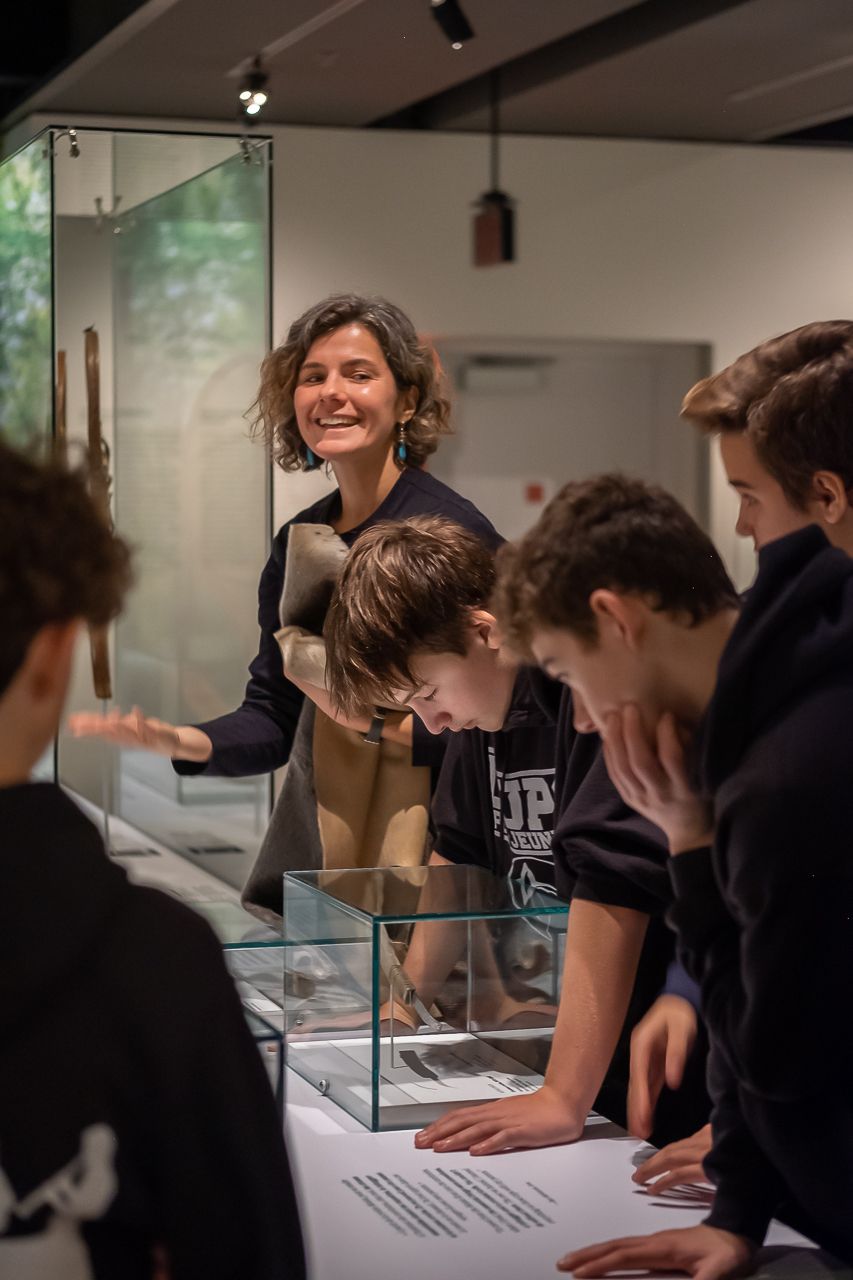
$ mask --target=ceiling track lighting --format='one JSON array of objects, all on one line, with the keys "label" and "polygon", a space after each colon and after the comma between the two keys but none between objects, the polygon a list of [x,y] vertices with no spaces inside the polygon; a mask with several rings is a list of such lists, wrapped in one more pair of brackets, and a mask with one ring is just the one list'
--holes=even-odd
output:
[{"label": "ceiling track lighting", "polygon": [[263,72],[260,54],[254,58],[251,69],[242,81],[238,96],[242,115],[250,120],[256,117],[268,100],[267,86],[269,77]]},{"label": "ceiling track lighting", "polygon": [[430,0],[430,6],[432,14],[454,50],[458,51],[462,49],[464,43],[473,38],[475,34],[460,5],[458,0]]}]

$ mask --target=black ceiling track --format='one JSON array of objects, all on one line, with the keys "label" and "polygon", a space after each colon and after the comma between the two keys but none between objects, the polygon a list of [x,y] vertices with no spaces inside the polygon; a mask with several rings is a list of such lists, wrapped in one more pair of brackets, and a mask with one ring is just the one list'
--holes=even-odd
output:
[{"label": "black ceiling track", "polygon": [[846,147],[853,145],[853,116],[847,115],[839,118],[816,125],[783,134],[768,140],[774,144],[785,145],[816,145]]},{"label": "black ceiling track", "polygon": [[[725,11],[750,4],[751,0],[646,0],[638,4],[504,63],[501,67],[503,100],[636,48]],[[419,129],[441,128],[443,120],[481,107],[488,99],[488,71],[448,90],[417,102],[371,123],[374,128]]]}]

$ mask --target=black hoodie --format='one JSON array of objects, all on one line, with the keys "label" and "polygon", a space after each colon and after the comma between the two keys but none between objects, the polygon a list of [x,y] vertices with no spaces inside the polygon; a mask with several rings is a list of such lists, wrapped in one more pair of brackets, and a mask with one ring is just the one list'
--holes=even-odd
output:
[{"label": "black hoodie", "polygon": [[526,891],[538,890],[554,894],[555,880],[552,835],[555,808],[554,791],[556,712],[561,687],[533,668],[521,667],[515,681],[511,702],[502,728],[495,733],[473,728],[451,735],[430,812],[435,831],[434,849],[448,861],[482,865],[498,875],[508,875]]},{"label": "black hoodie", "polygon": [[46,783],[0,788],[0,1275],[29,1280],[51,1276],[151,1280],[155,1246],[167,1257],[169,1279],[287,1280],[305,1277],[302,1242],[291,1180],[272,1093],[214,936],[201,918],[159,891],[129,885],[124,872],[106,858],[97,830],[59,789]]},{"label": "black hoodie", "polygon": [[698,735],[702,787],[715,798],[714,848],[677,855],[669,865],[677,898],[673,914],[689,971],[701,983],[703,1010],[712,1039],[711,1083],[714,1100],[714,1149],[706,1165],[718,1189],[709,1222],[761,1242],[771,1215],[781,1212],[826,1248],[853,1262],[853,765],[848,747],[853,726],[853,559],[831,546],[815,526],[769,544],[760,554],[758,577],[721,658],[716,687]]}]

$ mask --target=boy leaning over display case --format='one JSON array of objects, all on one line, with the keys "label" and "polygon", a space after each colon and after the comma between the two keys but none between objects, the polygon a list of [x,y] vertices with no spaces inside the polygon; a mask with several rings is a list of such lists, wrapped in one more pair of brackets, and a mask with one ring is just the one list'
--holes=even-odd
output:
[{"label": "boy leaning over display case", "polygon": [[[853,555],[853,422],[853,322],[846,320],[812,322],[761,343],[718,372],[698,382],[685,396],[681,415],[705,435],[716,437],[726,478],[739,499],[736,533],[751,539],[756,551],[785,535],[815,523],[830,543]],[[685,1039],[695,1033],[696,1016],[691,1001],[671,993],[654,1005],[634,1035],[628,1113],[631,1131],[644,1136],[651,1130],[656,1086],[669,1059],[678,1057]],[[701,1162],[711,1147],[709,1127],[691,1138],[657,1153],[636,1172],[635,1181],[646,1185],[654,1181],[654,1192],[702,1178]]]},{"label": "boy leaning over display case", "polygon": [[853,963],[853,871],[848,853],[853,812],[848,763],[839,750],[853,714],[853,561],[811,525],[770,542],[760,551],[758,576],[741,609],[729,589],[707,599],[709,583],[726,577],[713,546],[669,494],[621,476],[605,476],[564,488],[520,544],[505,553],[503,620],[517,643],[526,645],[544,669],[573,689],[578,727],[599,730],[613,781],[667,833],[675,901],[671,915],[688,969],[701,986],[703,1011],[711,1037],[712,1149],[704,1164],[717,1192],[705,1225],[592,1246],[563,1258],[559,1267],[584,1277],[628,1270],[681,1270],[713,1280],[750,1270],[771,1216],[778,1216],[849,1262],[853,1257],[853,1012],[849,976]]},{"label": "boy leaning over display case", "polygon": [[[592,1102],[608,1117],[623,1120],[627,1073],[627,1033],[658,993],[672,949],[672,937],[659,918],[670,894],[659,832],[624,806],[608,779],[596,736],[578,736],[571,726],[570,695],[509,652],[489,605],[495,579],[494,558],[478,539],[451,521],[437,517],[382,524],[363,534],[354,545],[330,606],[325,629],[331,697],[347,714],[356,706],[407,703],[432,732],[453,732],[431,809],[434,837],[431,863],[475,863],[513,879],[519,893],[538,888],[571,899],[564,982],[554,1043],[544,1086],[534,1094],[456,1111],[417,1135],[417,1145],[480,1154],[578,1139]],[[660,1113],[666,1138],[688,1134],[708,1112],[702,1082],[681,1094],[671,1116]],[[416,930],[406,967],[414,983],[427,980],[429,957],[419,956]]]},{"label": "boy leaning over display case", "polygon": [[180,903],[155,890],[132,885],[105,853],[98,831],[57,785],[30,781],[31,771],[57,732],[70,677],[73,651],[84,623],[101,627],[117,615],[130,579],[129,549],[106,526],[87,494],[82,476],[28,460],[0,444],[0,1017],[0,1273],[20,1280],[51,1275],[96,1280],[118,1277],[244,1277],[248,1280],[298,1280],[305,1275],[300,1226],[274,1098],[209,926]]}]

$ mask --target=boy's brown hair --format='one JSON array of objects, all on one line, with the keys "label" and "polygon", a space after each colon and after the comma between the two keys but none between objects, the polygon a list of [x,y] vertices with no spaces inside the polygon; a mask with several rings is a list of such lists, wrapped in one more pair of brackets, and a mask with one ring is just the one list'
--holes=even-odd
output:
[{"label": "boy's brown hair", "polygon": [[43,626],[81,618],[93,625],[104,625],[117,615],[131,580],[130,555],[127,545],[108,528],[88,494],[84,474],[63,469],[54,462],[41,464],[0,443],[0,664],[0,696],[8,686],[22,664],[31,641]]},{"label": "boy's brown hair", "polygon": [[752,442],[763,466],[779,483],[789,501],[800,511],[808,505],[814,473],[825,469],[839,475],[848,491],[853,488],[853,321],[839,320],[808,324],[763,343],[743,355],[720,372],[697,383],[684,398],[681,415],[705,433],[744,432]]},{"label": "boy's brown hair", "polygon": [[410,665],[417,652],[466,654],[469,637],[470,611],[488,604],[495,580],[494,555],[475,534],[443,516],[421,516],[402,521],[380,523],[365,531],[355,542],[336,588],[326,619],[327,682],[333,702],[346,714],[353,715],[370,706],[393,703],[395,694],[418,687]]},{"label": "boy's brown hair", "polygon": [[656,609],[686,616],[693,626],[723,609],[737,605],[737,595],[713,543],[675,499],[663,489],[617,474],[610,474],[567,484],[548,505],[537,523],[518,543],[502,546],[497,557],[497,583],[492,606],[507,642],[522,656],[530,658],[531,634],[539,628],[568,630],[590,645],[597,643],[597,622],[590,606],[590,594],[602,587],[643,597]]}]

